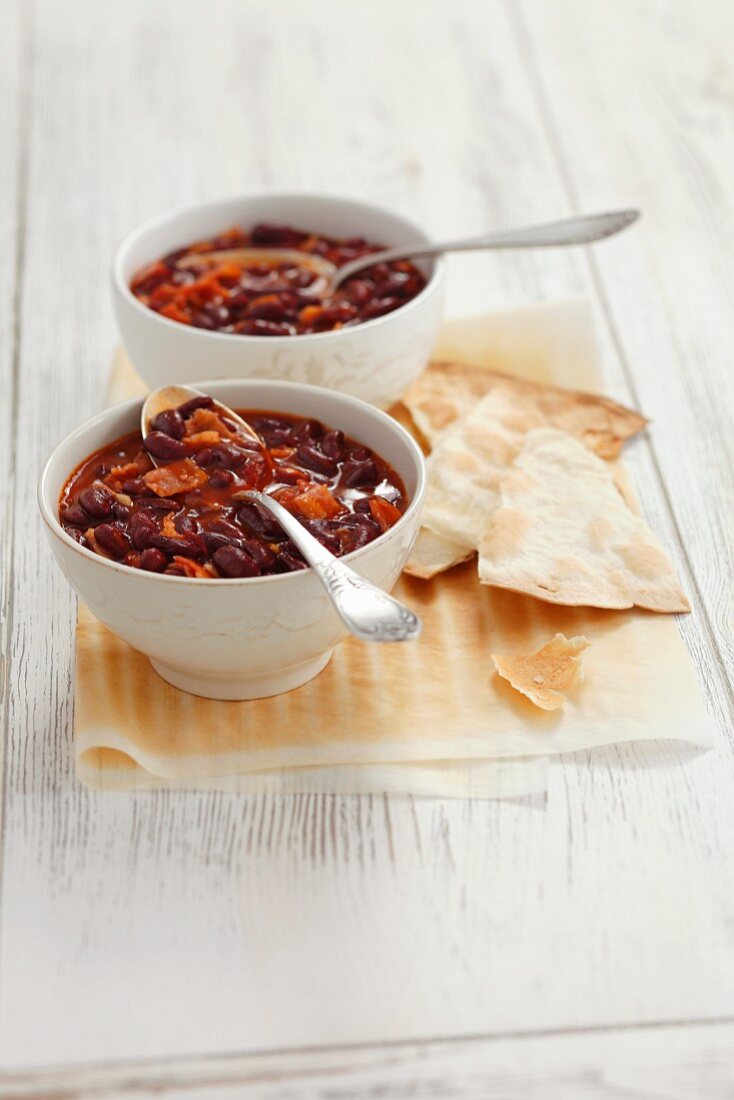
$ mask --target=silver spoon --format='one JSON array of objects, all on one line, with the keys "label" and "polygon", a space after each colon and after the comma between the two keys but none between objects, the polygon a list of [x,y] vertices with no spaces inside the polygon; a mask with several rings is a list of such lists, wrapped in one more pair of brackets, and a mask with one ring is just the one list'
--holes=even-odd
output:
[{"label": "silver spoon", "polygon": [[[249,499],[265,507],[296,545],[323,585],[335,609],[351,633],[365,641],[394,642],[418,638],[423,624],[418,616],[387,593],[360,576],[329,551],[301,525],[299,521],[272,497],[263,492],[244,490],[235,495],[235,499]],[[160,412],[178,406],[194,397],[209,396],[192,387],[170,386],[153,391],[145,400],[141,414],[141,429],[144,439],[150,431],[152,422]],[[215,399],[215,405],[226,417],[234,422],[265,450],[265,445],[256,431],[238,414]]]},{"label": "silver spoon", "polygon": [[519,248],[538,248],[588,244],[616,234],[635,222],[641,214],[638,210],[630,209],[620,211],[574,217],[540,225],[434,244],[400,246],[362,256],[339,267],[318,255],[301,251],[269,248],[239,248],[187,255],[177,261],[177,266],[186,267],[199,263],[203,260],[217,262],[231,260],[244,263],[292,263],[314,272],[316,276],[314,282],[299,292],[304,295],[325,296],[334,292],[342,282],[366,268],[403,259],[437,256],[449,252]]}]

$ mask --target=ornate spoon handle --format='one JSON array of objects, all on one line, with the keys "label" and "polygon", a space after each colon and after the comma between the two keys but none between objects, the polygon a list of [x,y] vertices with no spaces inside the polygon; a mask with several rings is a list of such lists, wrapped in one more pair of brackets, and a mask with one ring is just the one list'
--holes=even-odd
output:
[{"label": "ornate spoon handle", "polygon": [[266,494],[256,491],[244,491],[237,497],[255,501],[267,509],[297,546],[322,583],[336,610],[351,633],[365,641],[394,642],[417,638],[421,631],[422,623],[418,616],[387,593],[363,578],[324,548],[283,506]]}]

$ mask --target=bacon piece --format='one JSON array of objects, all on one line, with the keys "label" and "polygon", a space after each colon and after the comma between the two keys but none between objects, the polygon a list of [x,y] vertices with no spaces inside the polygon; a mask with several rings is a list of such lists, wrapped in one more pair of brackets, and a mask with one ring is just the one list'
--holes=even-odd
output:
[{"label": "bacon piece", "polygon": [[[177,566],[182,576],[208,579],[215,578],[218,574],[209,566],[203,566],[191,559],[181,555],[174,555],[173,560],[174,566]],[[170,568],[167,572],[173,572]]]},{"label": "bacon piece", "polygon": [[325,485],[317,485],[292,498],[292,509],[309,519],[326,519],[331,518],[345,511],[345,506],[336,499]]},{"label": "bacon piece", "polygon": [[170,497],[203,486],[208,480],[207,474],[189,458],[183,458],[152,470],[145,474],[143,479],[150,490],[159,497]]},{"label": "bacon piece", "polygon": [[227,427],[216,410],[199,406],[186,421],[187,436],[190,438],[201,433],[212,431],[225,438],[230,439],[236,437],[236,433]]},{"label": "bacon piece", "polygon": [[379,525],[382,531],[385,532],[397,522],[401,517],[401,513],[395,505],[381,497],[375,496],[370,499],[369,505],[371,514],[373,518]]},{"label": "bacon piece", "polygon": [[186,436],[184,440],[187,446],[194,450],[204,449],[202,448],[215,445],[220,442],[221,438],[217,431],[210,431],[209,430],[199,432]]}]

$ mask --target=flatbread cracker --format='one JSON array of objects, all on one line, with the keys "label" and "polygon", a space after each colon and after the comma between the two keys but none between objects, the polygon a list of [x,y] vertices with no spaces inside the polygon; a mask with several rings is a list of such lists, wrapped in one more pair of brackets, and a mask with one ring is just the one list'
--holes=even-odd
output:
[{"label": "flatbread cracker", "polygon": [[433,533],[427,527],[422,527],[411,552],[410,559],[405,570],[408,574],[423,579],[429,579],[438,573],[445,571],[469,559],[475,551],[464,547],[452,540]]},{"label": "flatbread cracker", "polygon": [[637,606],[660,612],[682,612],[690,609],[669,559],[643,519],[631,511],[617,488],[611,468],[568,434],[552,429],[536,429],[528,434],[522,449],[500,486],[501,506],[495,512],[479,548],[479,576],[482,583],[521,592],[552,603],[619,609]]},{"label": "flatbread cracker", "polygon": [[562,633],[557,633],[554,638],[534,653],[528,654],[490,654],[499,675],[541,709],[552,710],[560,708],[566,700],[565,693],[577,687],[584,679],[579,655],[591,644],[583,635],[569,639]]},{"label": "flatbread cracker", "polygon": [[565,389],[520,378],[477,365],[463,362],[438,361],[430,363],[426,370],[406,391],[403,400],[419,430],[432,447],[452,423],[471,412],[477,402],[497,388],[511,391],[515,395],[518,407],[534,413],[544,425],[555,427],[568,432],[601,457],[613,458],[618,455],[624,442],[641,430],[648,423],[645,417],[602,396]]}]

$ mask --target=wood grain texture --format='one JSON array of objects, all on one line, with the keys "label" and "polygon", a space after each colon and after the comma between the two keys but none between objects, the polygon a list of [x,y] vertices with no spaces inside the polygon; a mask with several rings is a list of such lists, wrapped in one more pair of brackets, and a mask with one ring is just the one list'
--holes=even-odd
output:
[{"label": "wood grain texture", "polygon": [[[724,341],[730,323],[731,123],[725,4],[648,4],[626,0],[586,18],[581,4],[374,1],[368,5],[278,3],[39,0],[26,5],[27,36],[13,22],[21,8],[4,0],[1,129],[12,155],[0,159],[4,202],[0,234],[13,241],[22,209],[20,281],[1,273],[2,306],[17,294],[21,316],[16,437],[0,443],[18,470],[11,505],[14,541],[8,593],[9,673],[0,944],[0,1066],[9,1089],[59,1081],[65,1066],[218,1056],[321,1046],[733,1016],[734,792],[730,753],[731,699],[726,673],[730,604],[731,440],[726,413],[731,384]],[[101,405],[114,333],[106,281],[110,251],[130,224],[176,201],[276,185],[341,191],[382,201],[447,234],[563,214],[574,205],[643,203],[648,226],[599,247],[592,263],[578,252],[463,257],[451,261],[449,307],[455,314],[588,293],[596,308],[610,394],[655,416],[651,441],[630,449],[638,488],[650,521],[674,552],[696,603],[683,632],[722,735],[716,752],[697,756],[680,747],[609,749],[552,766],[547,803],[400,803],[378,798],[244,798],[221,794],[95,795],[74,784],[70,747],[74,600],[44,545],[32,501],[36,471],[53,442]],[[527,1040],[512,1087],[521,1096],[636,1095],[604,1077],[604,1052],[556,1038]],[[401,1070],[386,1053],[372,1052],[366,1077],[352,1077],[345,1054],[342,1095],[478,1095],[465,1047],[437,1044],[435,1078],[421,1046]],[[650,1096],[726,1095],[729,1034],[679,1028],[656,1049]],[[294,1074],[267,1087],[272,1095],[330,1095],[329,1077],[310,1089],[319,1062],[273,1056]],[[485,1077],[498,1095],[512,1076],[490,1057]],[[48,255],[63,257],[63,278],[49,278]],[[638,1039],[627,1030],[618,1037],[620,1060]],[[24,165],[21,203],[11,198],[18,164]],[[687,1091],[672,1092],[679,1069]]]},{"label": "wood grain texture", "polygon": [[117,1095],[135,1100],[176,1095],[192,1100],[228,1100],[237,1097],[259,1097],[265,1100],[293,1100],[304,1095],[315,1100],[375,1100],[434,1100],[445,1097],[469,1100],[635,1100],[730,1100],[734,1078],[734,1026],[730,1023],[594,1031],[415,1043],[390,1043],[379,1048],[347,1047],[307,1051],[287,1051],[221,1059],[187,1059],[174,1063],[141,1062],[122,1066],[101,1065],[6,1076],[0,1095],[17,1098],[54,1096],[58,1100],[86,1100]]}]

